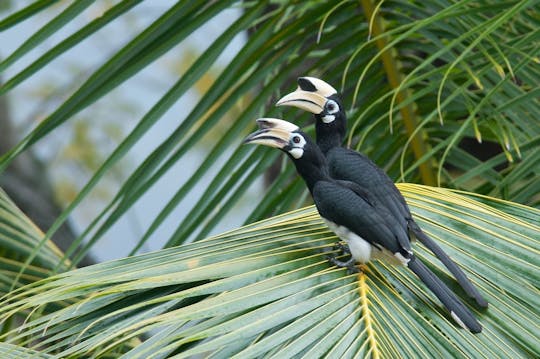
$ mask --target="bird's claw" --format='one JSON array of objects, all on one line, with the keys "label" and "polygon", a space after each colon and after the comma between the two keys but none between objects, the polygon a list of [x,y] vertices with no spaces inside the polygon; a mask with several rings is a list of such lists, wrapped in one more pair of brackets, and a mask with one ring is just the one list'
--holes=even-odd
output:
[{"label": "bird's claw", "polygon": [[332,248],[333,251],[338,250],[345,254],[349,254],[350,256],[351,252],[349,246],[345,243],[341,242],[337,242]]},{"label": "bird's claw", "polygon": [[[347,272],[350,274],[358,273],[362,271],[356,266],[356,260],[352,257],[346,261],[342,261],[335,258],[339,255],[331,254],[326,256],[330,263],[331,263],[338,267],[343,268],[347,268]],[[349,247],[345,244],[338,242],[333,246],[332,250],[340,250],[344,254],[351,254]],[[343,254],[338,254],[341,255]]]},{"label": "bird's claw", "polygon": [[342,268],[346,268],[349,274],[352,274],[361,272],[361,270],[356,266],[356,262],[353,257],[346,261],[341,261],[337,259],[334,257],[329,257],[328,260],[333,264],[338,267]]}]

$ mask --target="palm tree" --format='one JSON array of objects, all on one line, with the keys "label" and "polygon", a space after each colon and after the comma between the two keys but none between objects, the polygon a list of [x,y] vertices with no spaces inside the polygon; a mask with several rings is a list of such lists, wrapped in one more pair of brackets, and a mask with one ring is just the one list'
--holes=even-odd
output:
[{"label": "palm tree", "polygon": [[[45,235],[35,228],[3,193],[0,197],[2,284],[0,315],[3,321],[0,350],[13,356],[186,357],[200,354],[213,357],[306,356],[424,357],[429,356],[482,357],[538,357],[538,257],[540,230],[539,196],[540,123],[538,53],[539,6],[535,1],[436,1],[420,2],[363,0],[334,2],[288,2],[179,1],[101,65],[75,92],[0,159],[0,170],[4,170],[15,158],[78,113],[153,62],[218,13],[239,5],[244,13],[195,61],[105,160]],[[349,107],[349,145],[367,154],[395,179],[423,184],[400,184],[418,222],[464,268],[491,304],[486,312],[470,305],[486,329],[476,337],[457,329],[418,280],[401,270],[375,261],[361,275],[351,275],[326,263],[323,250],[337,241],[307,202],[304,186],[274,150],[240,146],[241,137],[254,127],[254,118],[261,114],[296,120],[310,129],[304,114],[271,107],[281,91],[291,91],[296,75],[320,76],[340,89]],[[166,202],[135,247],[133,253],[155,232],[192,189],[213,168],[217,174],[160,251],[73,270],[84,254],[176,163],[214,129],[221,130],[202,166]],[[246,31],[251,34],[245,44],[176,129],[133,171],[103,210],[63,254],[48,239],[154,123],[207,72],[233,37]],[[4,95],[38,71],[45,71],[50,61],[125,14],[142,1],[126,0],[118,2],[2,84],[0,93]],[[246,226],[215,236],[207,237],[243,197],[245,190],[277,160],[281,170],[260,196],[255,210],[245,218]],[[19,62],[21,57],[92,5],[92,1],[67,2],[49,22],[0,63],[0,72]],[[54,2],[39,0],[0,21],[1,30],[38,14]],[[419,255],[461,295],[460,291],[430,254],[417,244]],[[234,122],[223,116],[239,101],[246,104]],[[499,144],[486,159],[477,143]],[[225,163],[218,162],[221,153],[234,149]]]}]

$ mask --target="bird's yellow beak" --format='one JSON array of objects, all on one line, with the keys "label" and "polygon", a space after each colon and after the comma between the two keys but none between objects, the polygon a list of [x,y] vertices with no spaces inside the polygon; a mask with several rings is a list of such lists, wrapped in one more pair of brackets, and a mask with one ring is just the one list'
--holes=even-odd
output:
[{"label": "bird's yellow beak", "polygon": [[276,148],[282,149],[289,144],[291,133],[299,129],[299,127],[289,122],[283,120],[271,118],[261,118],[256,121],[261,129],[251,134],[244,140],[244,144],[258,144]]},{"label": "bird's yellow beak", "polygon": [[299,108],[303,110],[308,111],[314,114],[320,114],[324,109],[325,104],[327,100],[326,98],[314,92],[305,91],[299,88],[293,92],[288,94],[280,99],[276,104],[276,106],[291,106]]},{"label": "bird's yellow beak", "polygon": [[258,144],[276,148],[282,149],[289,144],[290,133],[282,130],[276,129],[261,129],[251,134],[244,139],[244,144]]},{"label": "bird's yellow beak", "polygon": [[332,86],[320,79],[312,77],[299,77],[298,82],[299,86],[297,90],[281,98],[276,104],[276,106],[293,106],[315,114],[320,114],[324,109],[326,103],[329,97],[338,92]]}]

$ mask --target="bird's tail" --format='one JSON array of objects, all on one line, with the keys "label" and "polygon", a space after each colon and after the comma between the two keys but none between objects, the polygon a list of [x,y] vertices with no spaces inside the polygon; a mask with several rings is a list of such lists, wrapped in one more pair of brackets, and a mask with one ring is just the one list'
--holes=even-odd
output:
[{"label": "bird's tail", "polygon": [[409,221],[409,227],[416,237],[420,241],[439,258],[439,259],[452,274],[468,296],[474,299],[478,305],[485,308],[488,307],[488,303],[478,290],[472,283],[461,269],[436,242],[424,233],[414,221]]},{"label": "bird's tail", "polygon": [[453,318],[459,325],[473,333],[481,333],[482,327],[471,312],[441,280],[418,259],[413,256],[407,265],[426,285],[437,297],[450,312],[450,313]]}]

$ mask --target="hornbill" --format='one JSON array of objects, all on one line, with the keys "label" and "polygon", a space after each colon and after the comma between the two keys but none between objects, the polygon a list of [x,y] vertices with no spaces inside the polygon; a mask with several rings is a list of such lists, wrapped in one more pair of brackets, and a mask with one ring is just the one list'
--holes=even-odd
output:
[{"label": "hornbill", "polygon": [[482,327],[471,312],[443,282],[413,253],[406,228],[398,224],[396,218],[384,208],[378,208],[371,195],[355,182],[335,179],[330,176],[328,163],[320,148],[294,124],[278,119],[264,118],[257,120],[261,129],[248,136],[243,142],[264,145],[281,149],[292,159],[299,174],[307,185],[319,213],[329,228],[348,244],[353,259],[357,262],[366,263],[372,259],[382,259],[394,264],[404,265],[413,271],[440,300],[450,313],[452,317],[459,325],[473,333],[481,333]]},{"label": "hornbill", "polygon": [[339,93],[329,84],[319,79],[311,77],[301,77],[297,79],[299,86],[297,90],[283,97],[277,102],[276,106],[293,106],[313,113],[316,121],[315,126],[317,144],[327,159],[330,176],[334,178],[350,181],[355,183],[368,193],[393,216],[396,224],[406,230],[412,240],[417,238],[436,255],[454,276],[467,295],[475,300],[480,307],[487,307],[488,303],[459,267],[436,242],[426,235],[414,220],[405,199],[387,174],[366,156],[353,150],[342,147],[343,140],[346,134],[347,126],[346,116]]}]

